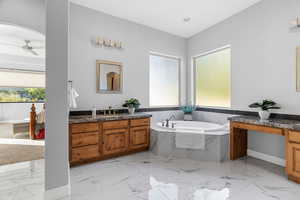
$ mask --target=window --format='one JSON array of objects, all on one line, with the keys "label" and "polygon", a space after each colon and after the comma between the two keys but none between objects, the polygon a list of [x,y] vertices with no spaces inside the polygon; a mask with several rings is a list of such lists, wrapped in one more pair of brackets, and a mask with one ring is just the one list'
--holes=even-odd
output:
[{"label": "window", "polygon": [[0,69],[0,102],[27,102],[44,101],[45,97],[45,73],[43,72],[28,71],[18,70],[14,70]]},{"label": "window", "polygon": [[221,107],[230,107],[231,103],[230,71],[231,63],[231,49],[228,47],[226,47],[194,58],[195,76],[195,101],[196,105],[202,106]]},{"label": "window", "polygon": [[166,56],[150,54],[150,107],[167,106],[179,106],[179,83],[180,59]]}]

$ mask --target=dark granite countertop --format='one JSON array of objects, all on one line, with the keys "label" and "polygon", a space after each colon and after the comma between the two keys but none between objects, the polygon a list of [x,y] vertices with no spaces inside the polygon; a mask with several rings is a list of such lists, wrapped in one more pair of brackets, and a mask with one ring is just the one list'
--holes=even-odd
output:
[{"label": "dark granite countertop", "polygon": [[288,129],[300,131],[300,121],[296,120],[280,119],[274,119],[262,120],[258,117],[252,116],[233,116],[235,117],[230,117],[228,118],[230,121],[246,123],[258,125],[268,126],[270,127]]},{"label": "dark granite countertop", "polygon": [[136,113],[131,115],[127,114],[123,114],[109,115],[97,115],[95,119],[93,119],[91,115],[87,115],[71,116],[69,118],[69,124],[81,123],[88,122],[93,122],[108,121],[121,120],[132,119],[145,118],[152,117],[152,115],[151,114],[143,113]]}]

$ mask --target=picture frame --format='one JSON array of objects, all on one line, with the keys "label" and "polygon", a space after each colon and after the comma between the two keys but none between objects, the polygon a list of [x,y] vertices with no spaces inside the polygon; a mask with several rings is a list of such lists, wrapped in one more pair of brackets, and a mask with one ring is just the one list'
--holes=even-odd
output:
[{"label": "picture frame", "polygon": [[118,62],[109,61],[103,60],[97,60],[96,63],[96,91],[97,93],[108,94],[121,94],[123,89],[123,67],[122,63]]}]

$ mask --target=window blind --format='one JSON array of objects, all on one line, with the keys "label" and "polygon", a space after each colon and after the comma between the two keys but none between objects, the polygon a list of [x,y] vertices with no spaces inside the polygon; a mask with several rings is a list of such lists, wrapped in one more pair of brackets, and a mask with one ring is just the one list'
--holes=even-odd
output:
[{"label": "window blind", "polygon": [[12,70],[0,69],[0,87],[13,87],[32,88],[44,88],[45,86],[45,72],[26,71],[18,70]]}]

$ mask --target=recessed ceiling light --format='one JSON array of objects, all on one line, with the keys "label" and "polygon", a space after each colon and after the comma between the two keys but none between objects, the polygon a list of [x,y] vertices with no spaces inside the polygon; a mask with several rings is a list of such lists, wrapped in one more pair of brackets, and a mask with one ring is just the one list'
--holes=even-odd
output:
[{"label": "recessed ceiling light", "polygon": [[189,17],[187,17],[183,19],[184,22],[188,22],[192,19]]}]

